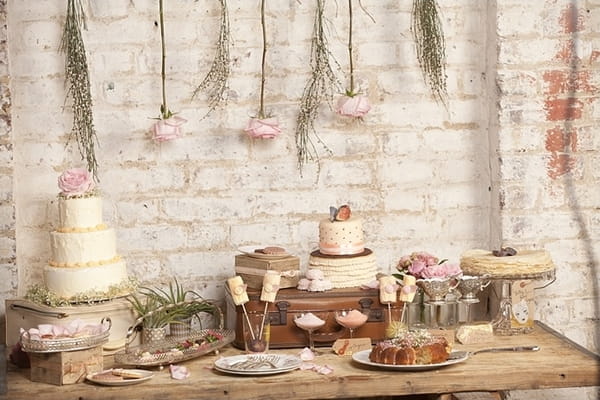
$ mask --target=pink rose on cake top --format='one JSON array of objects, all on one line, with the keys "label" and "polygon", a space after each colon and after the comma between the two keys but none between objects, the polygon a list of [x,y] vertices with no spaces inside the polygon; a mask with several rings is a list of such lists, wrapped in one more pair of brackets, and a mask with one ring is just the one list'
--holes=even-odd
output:
[{"label": "pink rose on cake top", "polygon": [[340,115],[358,118],[361,118],[369,112],[371,108],[369,101],[367,97],[362,95],[346,95],[339,98],[337,103],[336,112]]},{"label": "pink rose on cake top", "polygon": [[182,125],[188,121],[183,118],[173,115],[168,118],[162,118],[157,121],[153,126],[154,138],[157,142],[161,142],[173,140],[178,138],[182,136]]},{"label": "pink rose on cake top", "polygon": [[276,118],[271,118],[251,118],[248,122],[245,132],[252,138],[268,139],[272,139],[278,136],[282,131]]},{"label": "pink rose on cake top", "polygon": [[69,196],[74,196],[83,195],[91,191],[96,187],[90,173],[86,170],[81,168],[73,168],[68,170],[67,170],[60,175],[58,179],[58,185],[62,195]]}]

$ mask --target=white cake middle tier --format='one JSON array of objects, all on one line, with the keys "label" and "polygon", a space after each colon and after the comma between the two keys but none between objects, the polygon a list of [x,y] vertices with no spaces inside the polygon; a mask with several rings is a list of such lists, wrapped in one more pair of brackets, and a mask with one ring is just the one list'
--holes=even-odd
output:
[{"label": "white cake middle tier", "polygon": [[114,259],[117,255],[116,248],[116,237],[114,229],[108,228],[109,229],[80,233],[63,233],[55,231],[50,232],[50,240],[52,257],[49,265],[63,266],[83,266],[89,263],[96,265],[104,263]]}]

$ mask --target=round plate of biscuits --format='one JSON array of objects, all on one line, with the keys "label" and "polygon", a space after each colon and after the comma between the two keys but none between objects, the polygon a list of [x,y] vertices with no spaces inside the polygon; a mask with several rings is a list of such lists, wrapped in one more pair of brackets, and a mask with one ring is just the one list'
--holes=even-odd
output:
[{"label": "round plate of biscuits", "polygon": [[116,368],[102,371],[101,372],[91,373],[86,376],[86,379],[92,382],[103,385],[112,386],[123,386],[137,384],[151,379],[155,374],[151,371],[136,369],[126,369]]},{"label": "round plate of biscuits", "polygon": [[240,252],[247,255],[251,257],[263,259],[279,259],[289,257],[291,254],[284,248],[280,246],[274,245],[250,245],[248,246],[244,246],[237,248]]}]

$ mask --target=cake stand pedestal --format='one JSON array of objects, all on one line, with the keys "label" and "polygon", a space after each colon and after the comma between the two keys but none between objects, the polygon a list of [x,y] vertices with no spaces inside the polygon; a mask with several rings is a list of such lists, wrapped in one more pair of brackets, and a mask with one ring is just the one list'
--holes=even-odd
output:
[{"label": "cake stand pedestal", "polygon": [[512,285],[514,281],[526,280],[549,281],[544,285],[534,289],[540,289],[545,288],[555,281],[555,269],[544,272],[531,274],[521,274],[498,276],[492,276],[491,279],[501,282],[501,293],[498,313],[492,321],[495,334],[505,336],[518,334],[531,333],[533,330],[533,326],[529,326],[517,327],[513,325],[512,320],[513,311],[512,298]]}]

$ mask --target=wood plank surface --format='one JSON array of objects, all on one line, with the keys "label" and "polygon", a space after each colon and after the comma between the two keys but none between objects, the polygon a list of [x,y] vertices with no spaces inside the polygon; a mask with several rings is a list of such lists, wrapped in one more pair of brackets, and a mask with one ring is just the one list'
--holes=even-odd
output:
[{"label": "wood plank surface", "polygon": [[[230,347],[224,348],[219,355],[208,355],[183,363],[191,371],[191,377],[180,381],[171,379],[167,368],[161,371],[156,370],[156,375],[151,380],[137,385],[118,387],[99,386],[88,382],[60,387],[32,382],[27,378],[29,370],[18,370],[10,365],[8,373],[8,391],[4,398],[12,400],[41,400],[50,399],[77,400],[114,400],[141,399],[147,400],[220,399],[303,399],[356,398],[478,391],[498,391],[514,389],[538,389],[600,385],[600,361],[597,355],[592,354],[538,324],[532,334],[512,336],[496,336],[493,344],[464,346],[456,345],[455,350],[476,350],[480,348],[537,345],[542,349],[536,352],[510,352],[480,353],[472,356],[464,362],[432,371],[414,372],[404,372],[384,370],[355,363],[348,357],[340,357],[333,354],[325,354],[317,357],[316,364],[333,366],[334,372],[328,375],[320,375],[313,371],[294,371],[284,374],[258,377],[252,376],[232,376],[213,370],[211,365],[219,357],[240,354],[240,350]],[[273,353],[297,354],[298,349],[274,350]],[[107,358],[104,365],[111,367],[111,361]]]}]

